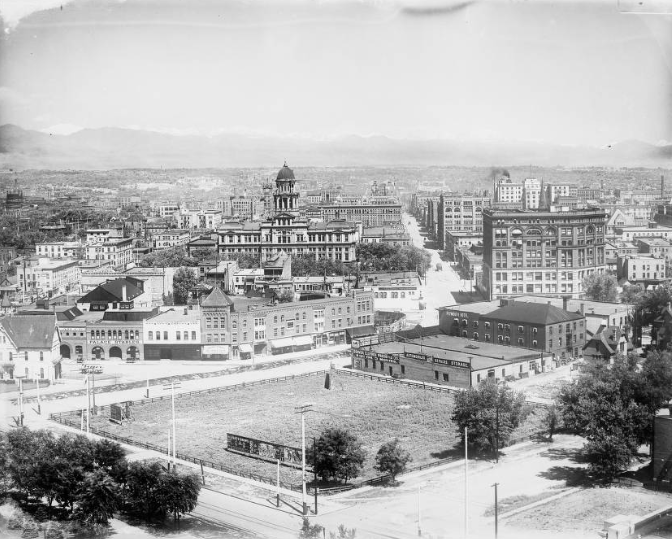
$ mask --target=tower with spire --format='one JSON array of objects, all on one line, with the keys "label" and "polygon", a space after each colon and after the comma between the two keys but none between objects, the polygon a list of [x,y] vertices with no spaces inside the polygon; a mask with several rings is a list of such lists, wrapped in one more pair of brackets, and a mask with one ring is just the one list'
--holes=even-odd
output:
[{"label": "tower with spire", "polygon": [[276,189],[274,195],[274,210],[276,213],[287,213],[292,215],[297,218],[299,214],[299,208],[298,199],[299,195],[295,190],[295,177],[293,171],[289,168],[286,161],[278,173],[276,180]]}]

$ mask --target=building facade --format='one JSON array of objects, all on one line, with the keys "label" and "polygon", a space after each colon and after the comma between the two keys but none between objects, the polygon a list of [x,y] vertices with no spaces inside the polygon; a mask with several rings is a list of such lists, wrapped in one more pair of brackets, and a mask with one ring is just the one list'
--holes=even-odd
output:
[{"label": "building facade", "polygon": [[484,211],[483,290],[490,299],[507,295],[527,293],[552,295],[563,294],[580,297],[583,292],[581,285],[583,278],[592,273],[603,273],[605,269],[605,230],[606,214],[601,210],[595,209],[564,211],[512,211],[491,209]]},{"label": "building facade", "polygon": [[468,195],[452,194],[441,194],[438,206],[438,239],[441,250],[446,248],[447,234],[455,232],[461,233],[482,234],[483,230],[483,210],[491,205],[489,197],[476,197]]}]

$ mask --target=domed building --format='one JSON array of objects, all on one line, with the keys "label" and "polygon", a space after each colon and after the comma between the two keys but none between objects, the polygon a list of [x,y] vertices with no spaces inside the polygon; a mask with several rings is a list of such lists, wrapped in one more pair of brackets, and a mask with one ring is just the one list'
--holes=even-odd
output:
[{"label": "domed building", "polygon": [[299,204],[299,193],[295,191],[296,178],[292,169],[285,163],[277,174],[273,196],[273,216],[264,221],[225,222],[218,230],[219,239],[218,244],[220,255],[225,256],[243,254],[259,256],[262,261],[275,257],[282,251],[291,255],[310,255],[317,259],[326,258],[337,261],[349,262],[355,260],[355,249],[360,237],[358,224],[340,219],[336,219],[326,222],[310,222],[300,217]]}]

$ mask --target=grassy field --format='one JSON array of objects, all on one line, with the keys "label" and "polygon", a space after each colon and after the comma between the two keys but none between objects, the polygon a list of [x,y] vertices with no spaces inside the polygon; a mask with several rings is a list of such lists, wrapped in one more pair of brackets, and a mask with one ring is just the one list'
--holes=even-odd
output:
[{"label": "grassy field", "polygon": [[577,536],[582,533],[594,533],[596,538],[603,526],[604,520],[619,514],[642,516],[657,509],[670,505],[669,494],[649,491],[639,488],[626,488],[612,487],[610,488],[594,488],[584,489],[567,496],[518,514],[506,520],[506,527],[541,530],[564,530],[569,538],[575,532]]},{"label": "grassy field", "polygon": [[[331,390],[324,390],[324,375],[296,379],[270,384],[176,399],[177,435],[177,450],[182,453],[253,473],[275,477],[275,465],[225,451],[227,432],[296,447],[301,446],[301,420],[294,407],[311,402],[315,411],[306,415],[306,438],[308,442],[329,426],[346,428],[362,440],[368,453],[363,476],[368,478],[379,474],[373,469],[376,453],[381,444],[396,437],[412,455],[414,464],[429,462],[446,456],[457,442],[457,433],[450,419],[453,408],[453,394],[415,389],[403,385],[382,383],[371,380],[336,374],[332,376]],[[134,420],[121,426],[109,422],[106,416],[96,417],[93,425],[122,436],[163,446],[167,445],[171,414],[170,400],[133,406]],[[300,482],[299,471],[282,467],[283,482]],[[539,420],[532,415],[523,428],[529,431],[534,429]]]}]

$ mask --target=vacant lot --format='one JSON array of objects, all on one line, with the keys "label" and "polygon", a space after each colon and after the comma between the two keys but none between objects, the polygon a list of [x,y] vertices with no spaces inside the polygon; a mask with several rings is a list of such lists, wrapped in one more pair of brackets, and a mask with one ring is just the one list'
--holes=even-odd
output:
[{"label": "vacant lot", "polygon": [[506,519],[506,527],[525,529],[556,531],[562,530],[568,538],[574,535],[578,537],[587,534],[597,537],[597,533],[602,529],[604,520],[619,514],[642,516],[657,509],[670,505],[669,494],[648,491],[641,488],[628,488],[612,487],[610,488],[588,488],[531,509]]},{"label": "vacant lot", "polygon": [[[330,390],[324,389],[324,375],[307,377],[275,383],[176,399],[177,435],[177,452],[275,478],[275,465],[225,451],[227,432],[296,447],[301,445],[301,416],[295,413],[295,407],[312,402],[314,411],[306,415],[306,435],[307,443],[329,426],[346,428],[362,440],[368,454],[363,476],[368,477],[378,475],[373,468],[376,453],[381,444],[396,437],[413,454],[413,463],[423,463],[447,456],[457,441],[457,433],[450,419],[453,408],[452,394],[410,388],[400,384],[390,384],[332,373]],[[94,426],[136,440],[167,446],[171,417],[170,400],[133,406],[134,420],[121,426],[110,423],[105,415],[95,418]],[[300,482],[300,472],[283,467],[283,481]],[[534,429],[539,420],[532,415],[524,427],[527,432]]]}]

